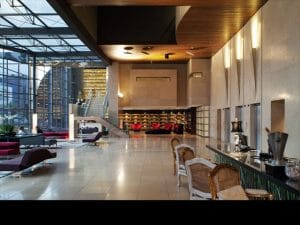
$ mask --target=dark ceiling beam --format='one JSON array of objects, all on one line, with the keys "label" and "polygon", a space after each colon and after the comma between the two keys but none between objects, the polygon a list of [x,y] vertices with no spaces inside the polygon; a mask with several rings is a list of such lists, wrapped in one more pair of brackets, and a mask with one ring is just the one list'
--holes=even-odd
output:
[{"label": "dark ceiling beam", "polygon": [[21,53],[25,53],[30,55],[33,56],[34,54],[32,51],[24,50],[14,47],[5,45],[1,45],[0,43],[0,48],[6,49],[12,51],[13,51]]},{"label": "dark ceiling beam", "polygon": [[92,37],[88,31],[83,25],[72,10],[66,1],[54,0],[47,0],[48,2],[65,21],[70,27],[79,37],[95,54],[96,55],[105,63],[109,65],[113,64],[112,63],[111,59],[108,58],[104,53],[101,48],[97,45],[97,41]]},{"label": "dark ceiling beam", "polygon": [[57,34],[62,35],[71,35],[75,33],[69,28],[1,28],[0,34],[3,35],[44,35],[46,34],[53,35]]},{"label": "dark ceiling beam", "polygon": [[70,57],[74,56],[83,57],[95,56],[95,54],[93,52],[89,51],[87,52],[35,52],[35,56],[38,57]]}]

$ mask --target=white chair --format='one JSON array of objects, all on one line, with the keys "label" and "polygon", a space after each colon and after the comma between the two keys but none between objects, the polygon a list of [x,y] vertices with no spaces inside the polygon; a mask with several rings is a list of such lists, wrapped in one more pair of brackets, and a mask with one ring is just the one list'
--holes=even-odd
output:
[{"label": "white chair", "polygon": [[187,172],[188,184],[190,196],[190,200],[202,200],[211,199],[212,197],[210,191],[210,187],[208,177],[209,172],[215,168],[215,164],[203,158],[193,158],[195,159],[187,160],[185,163],[186,170]]},{"label": "white chair", "polygon": [[183,158],[183,154],[188,151],[191,151],[195,157],[195,149],[191,146],[187,144],[180,144],[176,146],[175,147],[176,162],[177,174],[177,186],[179,187],[181,182],[180,180],[180,176],[187,176],[184,159]]}]

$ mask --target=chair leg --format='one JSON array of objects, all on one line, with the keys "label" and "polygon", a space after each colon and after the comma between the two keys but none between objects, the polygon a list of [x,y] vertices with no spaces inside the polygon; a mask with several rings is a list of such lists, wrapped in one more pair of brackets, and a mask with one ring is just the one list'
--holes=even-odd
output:
[{"label": "chair leg", "polygon": [[177,186],[179,187],[181,182],[180,179],[180,174],[177,173]]},{"label": "chair leg", "polygon": [[176,174],[176,162],[174,160],[174,177]]}]

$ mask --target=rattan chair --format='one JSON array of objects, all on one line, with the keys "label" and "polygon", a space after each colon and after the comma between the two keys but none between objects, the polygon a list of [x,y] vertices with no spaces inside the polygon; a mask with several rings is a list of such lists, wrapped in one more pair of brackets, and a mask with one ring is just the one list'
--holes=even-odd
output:
[{"label": "rattan chair", "polygon": [[181,181],[180,178],[182,176],[187,176],[187,174],[185,166],[185,160],[187,160],[195,157],[195,152],[194,148],[189,145],[185,144],[180,144],[175,147],[176,162],[177,180],[177,186],[180,186]]},{"label": "rattan chair", "polygon": [[172,138],[171,141],[171,145],[173,154],[174,164],[174,177],[176,174],[176,157],[175,150],[175,146],[179,145],[181,143],[179,139],[177,138]]},{"label": "rattan chair", "polygon": [[196,158],[192,159],[185,162],[185,165],[187,173],[189,192],[190,196],[190,200],[202,200],[211,199],[210,186],[209,187],[208,175],[209,171],[210,171],[217,166],[213,163],[203,158]]},{"label": "rattan chair", "polygon": [[[209,172],[208,176],[212,198],[213,200],[220,199],[218,195],[218,193],[227,189],[229,189],[235,186],[241,186],[240,175],[240,173],[238,169],[229,165],[225,164],[218,164],[213,170]],[[273,199],[273,195],[266,191],[267,190],[257,189],[246,189],[244,190],[247,196],[250,200],[269,200]],[[239,199],[235,196],[235,199],[225,199],[227,200],[245,200],[244,196],[241,195],[241,198]]]}]

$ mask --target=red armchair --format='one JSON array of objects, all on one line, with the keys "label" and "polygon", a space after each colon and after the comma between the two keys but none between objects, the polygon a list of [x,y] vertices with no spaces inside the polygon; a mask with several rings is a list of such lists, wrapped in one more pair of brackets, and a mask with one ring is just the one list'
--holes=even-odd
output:
[{"label": "red armchair", "polygon": [[170,131],[172,131],[173,125],[172,123],[165,123],[164,125],[164,129]]},{"label": "red armchair", "polygon": [[140,131],[142,127],[142,124],[138,123],[134,124],[131,124],[131,129],[134,131]]},{"label": "red armchair", "polygon": [[155,122],[151,124],[152,129],[155,130],[159,130],[160,128],[160,123]]}]

